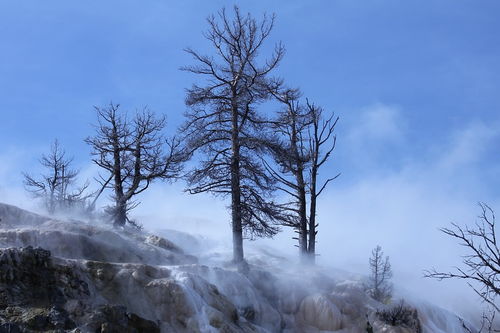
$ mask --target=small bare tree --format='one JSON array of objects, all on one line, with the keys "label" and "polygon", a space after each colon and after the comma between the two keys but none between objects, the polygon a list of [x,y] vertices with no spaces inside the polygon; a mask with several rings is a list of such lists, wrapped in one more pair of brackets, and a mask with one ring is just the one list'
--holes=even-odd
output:
[{"label": "small bare tree", "polygon": [[45,207],[50,214],[54,213],[58,210],[70,209],[85,205],[86,201],[93,194],[86,194],[88,183],[80,187],[75,187],[75,183],[79,172],[71,167],[73,159],[66,156],[66,153],[57,140],[54,140],[48,154],[43,154],[39,162],[47,170],[39,177],[34,177],[27,173],[23,173],[25,189],[35,197],[43,200]]},{"label": "small bare tree", "polygon": [[168,180],[175,179],[180,173],[182,164],[187,156],[179,150],[180,142],[176,139],[166,140],[162,133],[165,126],[165,117],[157,117],[147,108],[137,112],[130,120],[117,104],[111,104],[107,108],[96,107],[98,122],[96,128],[97,134],[84,140],[92,147],[93,162],[106,171],[106,176],[100,175],[98,180],[104,188],[109,188],[113,190],[114,207],[109,208],[115,226],[123,226],[128,222],[135,225],[133,221],[129,220],[127,213],[139,204],[131,199],[146,190],[152,182],[159,179]]},{"label": "small bare tree", "polygon": [[412,330],[412,332],[418,333],[422,333],[422,326],[418,314],[417,310],[405,304],[402,299],[399,303],[392,306],[388,308],[382,309],[376,311],[376,316],[383,322],[392,326],[396,326],[408,328]]},{"label": "small bare tree", "polygon": [[262,138],[266,121],[258,111],[257,105],[270,97],[268,86],[269,76],[279,63],[284,53],[284,48],[278,43],[273,54],[267,59],[259,59],[259,54],[274,25],[274,16],[270,17],[265,16],[260,23],[249,14],[243,16],[235,6],[233,18],[229,16],[223,8],[216,16],[208,17],[209,28],[205,35],[213,50],[213,56],[205,56],[191,49],[186,50],[195,59],[195,65],[183,67],[185,71],[196,74],[200,78],[205,78],[202,85],[195,84],[187,90],[186,104],[189,106],[183,131],[191,152],[201,153],[199,164],[188,173],[189,193],[209,192],[215,195],[230,196],[231,221],[233,237],[233,259],[236,264],[244,263],[243,236],[273,236],[278,230],[274,223],[277,212],[270,198],[273,191],[273,180],[267,173],[258,156],[263,150]]},{"label": "small bare tree", "polygon": [[387,302],[391,299],[392,295],[392,283],[389,281],[392,277],[392,271],[388,255],[384,259],[384,254],[382,250],[381,246],[377,245],[372,251],[372,255],[369,260],[369,264],[371,273],[369,277],[368,284],[368,290],[371,297],[376,300],[383,303]]},{"label": "small bare tree", "polygon": [[469,254],[463,256],[463,263],[465,267],[456,267],[454,272],[438,272],[434,268],[424,272],[424,276],[439,279],[437,280],[452,279],[458,279],[465,280],[469,286],[480,298],[487,305],[487,309],[483,312],[481,331],[488,332],[500,332],[500,327],[494,319],[496,314],[500,309],[497,298],[500,294],[500,252],[497,241],[496,234],[495,215],[493,210],[486,203],[479,203],[481,210],[478,220],[473,227],[462,227],[452,222],[453,228],[441,228],[440,231],[449,236],[458,240],[462,246],[468,250]]}]

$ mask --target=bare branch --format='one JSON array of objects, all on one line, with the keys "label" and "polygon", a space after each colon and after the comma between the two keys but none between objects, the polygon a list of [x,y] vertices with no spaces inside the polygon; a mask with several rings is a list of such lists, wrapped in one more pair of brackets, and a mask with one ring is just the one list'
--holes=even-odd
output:
[{"label": "bare branch", "polygon": [[107,177],[100,182],[102,186],[92,204],[94,205],[97,198],[106,188],[112,187],[115,207],[108,210],[112,215],[115,225],[123,225],[128,221],[127,212],[137,206],[140,202],[132,202],[133,198],[147,189],[156,180],[172,180],[179,177],[182,169],[182,164],[190,156],[182,151],[180,140],[174,137],[170,139],[165,139],[163,132],[166,122],[165,116],[158,117],[146,107],[136,111],[133,117],[129,119],[119,106],[111,103],[108,107],[102,108],[96,107],[97,117],[96,135],[85,140],[92,148],[93,161],[107,172]]},{"label": "bare branch", "polygon": [[459,267],[455,267],[454,271],[448,272],[439,272],[435,269],[428,270],[424,271],[424,276],[434,278],[439,280],[450,279],[459,279],[467,281],[469,286],[490,309],[492,315],[488,317],[483,317],[483,325],[488,318],[492,320],[486,322],[488,325],[487,332],[494,332],[498,330],[493,328],[493,320],[495,315],[500,309],[497,298],[500,293],[500,251],[498,247],[496,236],[495,214],[491,208],[486,203],[479,203],[481,211],[477,221],[473,227],[466,226],[462,227],[452,222],[452,228],[441,228],[440,231],[449,236],[458,240],[461,245],[470,253],[463,257],[464,268]]}]

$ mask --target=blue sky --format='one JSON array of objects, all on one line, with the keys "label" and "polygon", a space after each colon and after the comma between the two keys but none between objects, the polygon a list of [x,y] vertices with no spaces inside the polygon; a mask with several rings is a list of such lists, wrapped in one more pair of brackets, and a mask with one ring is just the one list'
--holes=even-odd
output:
[{"label": "blue sky", "polygon": [[[394,259],[399,276],[416,281],[429,261],[408,260],[409,256],[435,256],[433,264],[447,266],[454,264],[456,250],[435,229],[450,222],[471,223],[478,212],[475,202],[484,200],[500,211],[500,153],[500,36],[500,2],[463,0],[421,1],[376,0],[372,1],[288,1],[240,1],[238,6],[254,15],[275,12],[278,18],[270,42],[282,41],[288,51],[277,72],[292,85],[301,87],[305,96],[341,116],[338,128],[338,149],[323,175],[341,172],[342,176],[330,188],[321,203],[319,249],[326,261],[349,270],[362,271],[370,249],[379,242]],[[89,163],[89,148],[82,142],[85,137],[92,134],[93,106],[115,101],[130,110],[147,105],[153,110],[168,115],[170,133],[183,121],[185,88],[197,80],[192,75],[179,71],[179,67],[193,62],[181,49],[188,47],[210,52],[201,34],[206,28],[206,17],[224,6],[231,7],[234,1],[0,1],[0,190],[1,200],[22,205],[28,204],[22,193],[20,170],[36,171],[36,161],[56,136],[75,159],[76,164],[89,178],[95,171]],[[157,186],[144,196],[139,213],[181,219],[205,218],[213,222],[228,219],[222,203],[214,209],[213,199],[202,197],[195,199],[181,193],[182,183],[171,187]],[[199,200],[199,210],[186,212],[194,200]],[[284,247],[290,246],[287,236],[282,236]],[[162,210],[156,204],[163,197]]]}]

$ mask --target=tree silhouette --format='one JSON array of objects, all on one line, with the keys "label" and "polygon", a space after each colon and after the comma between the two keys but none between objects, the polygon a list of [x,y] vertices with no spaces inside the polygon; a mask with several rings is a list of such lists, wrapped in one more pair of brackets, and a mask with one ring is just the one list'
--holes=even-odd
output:
[{"label": "tree silhouette", "polygon": [[370,296],[376,300],[384,303],[389,301],[392,296],[392,285],[389,280],[392,278],[392,271],[388,255],[384,259],[384,254],[381,247],[378,244],[372,251],[372,255],[369,260],[369,264],[371,272],[369,279],[369,284],[368,284]]},{"label": "tree silhouette", "polygon": [[53,141],[49,154],[43,154],[39,161],[46,171],[38,177],[34,177],[27,173],[23,173],[25,189],[35,197],[43,200],[45,207],[50,214],[56,213],[56,210],[61,210],[84,207],[88,198],[94,194],[85,193],[88,187],[88,182],[79,187],[74,187],[78,176],[78,170],[72,168],[71,166],[73,159],[66,156],[66,152],[60,145],[57,139]]},{"label": "tree silhouette", "polygon": [[93,162],[106,171],[106,176],[101,175],[99,180],[103,188],[109,188],[113,190],[114,207],[109,208],[115,226],[123,226],[128,222],[136,224],[128,218],[127,212],[137,206],[138,202],[133,200],[134,197],[146,190],[154,180],[171,180],[179,176],[182,165],[187,156],[179,150],[180,142],[174,138],[167,141],[162,132],[165,126],[165,117],[157,117],[147,108],[137,112],[132,119],[127,118],[126,114],[120,109],[118,104],[111,104],[107,107],[102,108],[96,107],[98,122],[95,136],[89,137],[85,140],[92,148]]},{"label": "tree silhouette", "polygon": [[189,193],[209,192],[215,195],[231,196],[231,219],[233,238],[233,258],[236,263],[243,263],[243,237],[273,236],[278,229],[274,224],[278,211],[270,199],[273,191],[273,179],[267,173],[258,156],[264,151],[263,138],[266,120],[258,110],[258,105],[270,97],[268,86],[270,73],[276,68],[284,53],[282,44],[277,44],[270,58],[260,61],[259,54],[274,25],[274,16],[270,17],[266,16],[259,22],[248,14],[243,16],[236,6],[232,19],[223,8],[216,16],[212,15],[208,19],[209,28],[204,37],[210,42],[215,56],[204,56],[191,49],[185,49],[194,59],[196,64],[182,69],[206,79],[203,85],[195,84],[187,90],[186,104],[189,106],[183,131],[190,152],[201,153],[199,164],[188,173]]}]

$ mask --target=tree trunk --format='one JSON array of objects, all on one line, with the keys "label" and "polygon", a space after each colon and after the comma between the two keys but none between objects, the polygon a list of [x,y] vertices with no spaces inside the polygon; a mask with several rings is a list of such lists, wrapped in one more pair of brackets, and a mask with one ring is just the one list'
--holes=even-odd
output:
[{"label": "tree trunk", "polygon": [[316,219],[315,221],[316,213],[316,197],[312,195],[311,200],[310,206],[309,229],[309,237],[308,252],[309,262],[314,264],[315,262],[316,255],[315,246],[316,241],[315,238],[317,233],[316,228]]},{"label": "tree trunk", "polygon": [[121,161],[119,139],[116,128],[116,126],[113,122],[113,134],[112,138],[113,142],[113,174],[114,182],[115,202],[115,206],[114,219],[113,223],[115,227],[120,226],[124,226],[126,223],[126,201],[124,195],[121,173],[122,170],[121,165]]},{"label": "tree trunk", "polygon": [[231,203],[232,219],[233,247],[233,260],[235,263],[239,263],[243,261],[244,256],[243,249],[243,235],[241,213],[241,200],[239,184],[239,170],[235,167],[239,164],[235,156],[233,156],[233,161],[231,167],[231,185],[232,191],[231,195],[232,199]]},{"label": "tree trunk", "polygon": [[309,238],[308,251],[309,262],[314,264],[316,257],[315,246],[316,242],[315,238],[317,233],[316,228],[316,211],[317,195],[316,191],[317,171],[315,167],[313,167],[311,173],[311,185],[310,204],[309,227],[308,233]]},{"label": "tree trunk", "polygon": [[47,206],[49,214],[54,214],[55,212],[55,197],[53,192],[52,190],[49,197],[49,201]]},{"label": "tree trunk", "polygon": [[232,108],[232,134],[231,138],[232,144],[231,175],[231,200],[232,222],[233,244],[233,261],[238,264],[243,262],[244,258],[243,247],[243,232],[242,227],[241,204],[240,175],[240,149],[239,140],[238,117],[238,109],[234,100],[233,99]]},{"label": "tree trunk", "polygon": [[302,262],[307,261],[308,247],[307,241],[308,237],[307,230],[307,214],[306,191],[306,186],[303,175],[304,166],[303,165],[297,144],[298,140],[297,128],[296,115],[291,112],[292,122],[291,145],[296,165],[295,175],[297,183],[297,192],[299,204],[299,225],[298,229],[299,237],[298,236],[300,257]]},{"label": "tree trunk", "polygon": [[121,226],[125,225],[127,220],[126,211],[126,202],[121,199],[119,201],[118,199],[115,208],[114,222],[113,223],[115,227]]},{"label": "tree trunk", "polygon": [[306,261],[308,252],[308,246],[307,241],[308,237],[307,224],[307,213],[306,198],[305,183],[303,178],[303,174],[300,168],[296,176],[297,180],[298,187],[299,205],[299,215],[300,221],[299,230],[299,249],[300,253],[301,261]]}]

